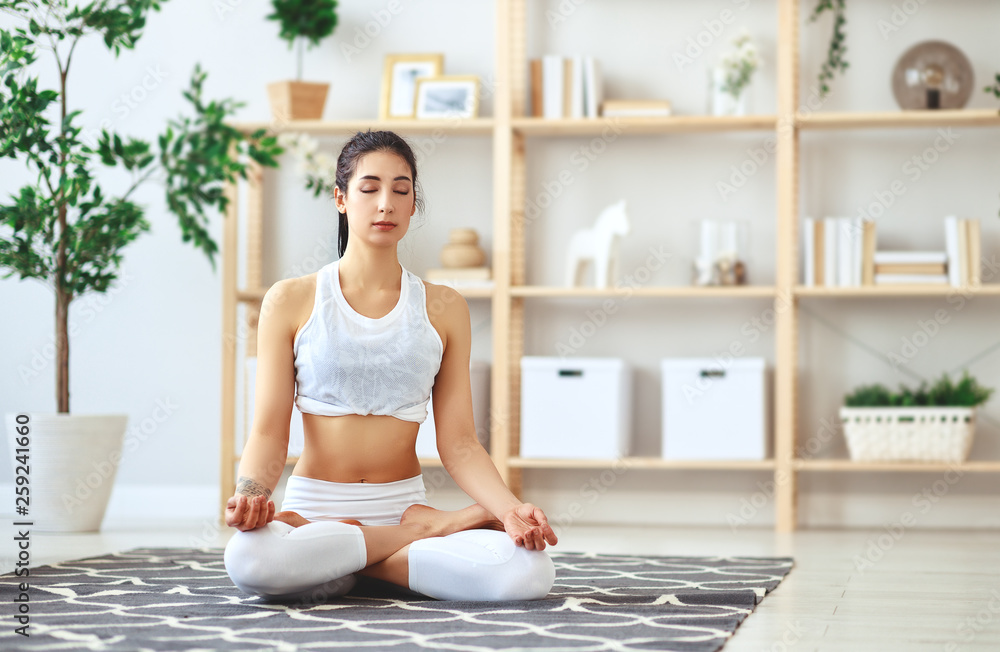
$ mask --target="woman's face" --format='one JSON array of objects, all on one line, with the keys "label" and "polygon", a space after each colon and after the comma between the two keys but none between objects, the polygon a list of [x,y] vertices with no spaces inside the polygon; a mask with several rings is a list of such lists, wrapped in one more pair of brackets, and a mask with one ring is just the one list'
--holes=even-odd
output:
[{"label": "woman's face", "polygon": [[359,159],[354,176],[349,181],[346,196],[335,187],[335,198],[338,210],[347,215],[349,234],[349,243],[358,238],[369,246],[378,247],[394,246],[407,232],[411,217],[415,211],[412,171],[405,160],[391,152],[378,151],[366,154]]}]

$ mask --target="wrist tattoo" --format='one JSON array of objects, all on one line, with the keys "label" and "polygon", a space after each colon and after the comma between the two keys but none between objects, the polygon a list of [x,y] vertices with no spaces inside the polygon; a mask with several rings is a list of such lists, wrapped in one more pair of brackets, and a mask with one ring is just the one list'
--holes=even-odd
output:
[{"label": "wrist tattoo", "polygon": [[242,475],[237,481],[236,494],[243,494],[249,497],[254,497],[259,495],[263,495],[269,499],[272,492],[268,488],[251,478]]}]

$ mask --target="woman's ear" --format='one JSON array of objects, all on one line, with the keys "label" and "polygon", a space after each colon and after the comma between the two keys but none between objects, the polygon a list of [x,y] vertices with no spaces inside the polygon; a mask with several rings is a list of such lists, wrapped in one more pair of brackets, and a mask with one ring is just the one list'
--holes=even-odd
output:
[{"label": "woman's ear", "polygon": [[339,213],[346,213],[346,198],[345,194],[341,191],[339,187],[335,186],[334,189],[334,194],[335,204],[337,208]]}]

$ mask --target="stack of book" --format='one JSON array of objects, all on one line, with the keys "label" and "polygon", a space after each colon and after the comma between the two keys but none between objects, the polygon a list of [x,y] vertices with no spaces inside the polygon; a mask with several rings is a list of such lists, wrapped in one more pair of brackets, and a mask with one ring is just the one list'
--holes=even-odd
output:
[{"label": "stack of book", "polygon": [[876,237],[875,222],[857,217],[831,217],[816,219],[806,217],[803,222],[804,284],[808,286],[833,287],[846,287],[870,285],[874,282],[874,261]]},{"label": "stack of book", "polygon": [[483,288],[493,287],[494,282],[491,278],[491,267],[465,267],[463,268],[439,268],[427,269],[423,278],[430,282],[439,283],[456,287]]},{"label": "stack of book", "polygon": [[943,251],[880,251],[875,254],[874,284],[878,285],[899,284],[945,284],[949,283],[947,253]]},{"label": "stack of book", "polygon": [[541,58],[529,60],[531,95],[531,116],[551,119],[574,118],[597,118],[603,98],[602,80],[599,63],[591,56],[579,56],[565,57],[558,55],[545,55]]},{"label": "stack of book", "polygon": [[601,115],[605,117],[638,117],[671,116],[671,103],[667,100],[639,99],[615,99],[603,101],[601,108]]},{"label": "stack of book", "polygon": [[836,287],[849,287],[865,285],[910,284],[949,284],[958,288],[981,283],[981,265],[980,225],[977,219],[960,219],[951,215],[944,220],[945,251],[876,251],[876,234],[874,222],[860,218],[827,217],[822,219],[803,218],[803,281],[805,286]]}]

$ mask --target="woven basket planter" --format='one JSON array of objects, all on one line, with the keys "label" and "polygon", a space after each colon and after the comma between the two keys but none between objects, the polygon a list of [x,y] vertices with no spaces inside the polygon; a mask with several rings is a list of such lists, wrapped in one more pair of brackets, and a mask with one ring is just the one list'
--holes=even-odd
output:
[{"label": "woven basket planter", "polygon": [[886,461],[963,462],[967,457],[972,444],[975,427],[975,407],[913,407],[897,408],[875,407],[841,407],[840,412],[851,459],[855,461]]}]

